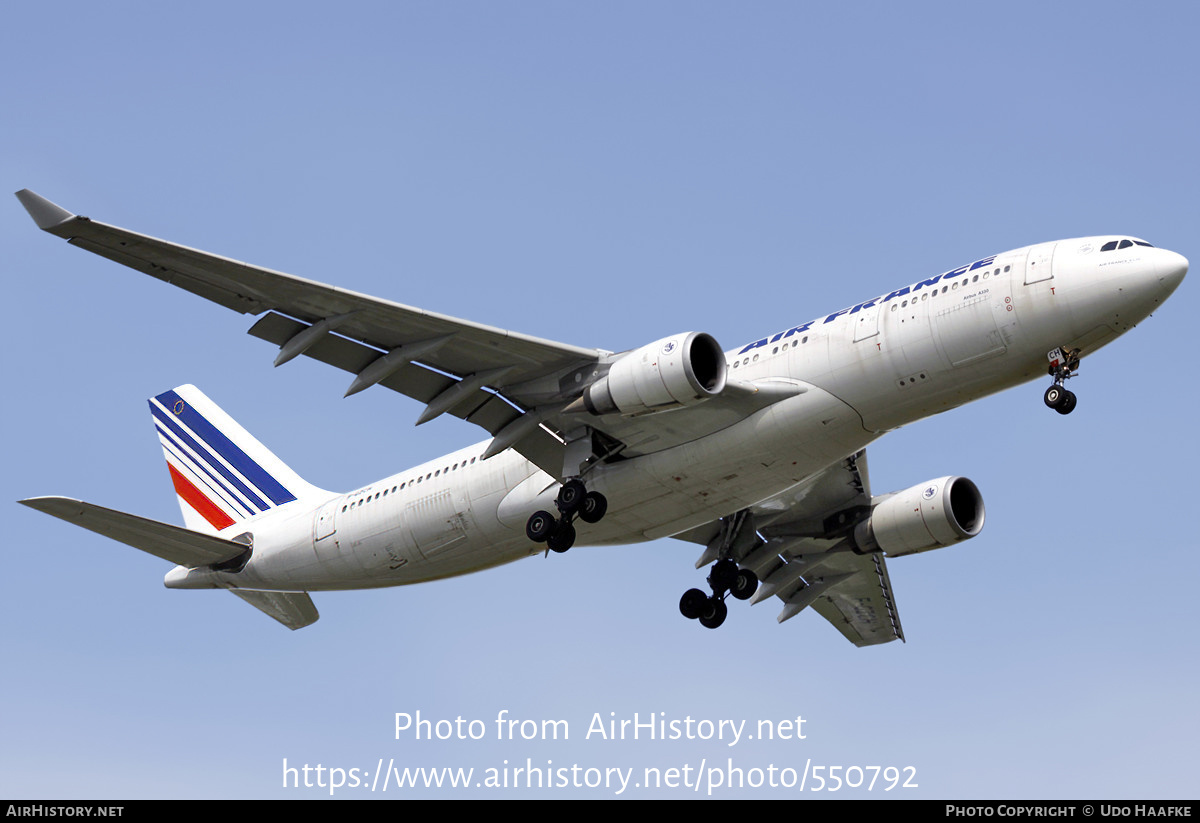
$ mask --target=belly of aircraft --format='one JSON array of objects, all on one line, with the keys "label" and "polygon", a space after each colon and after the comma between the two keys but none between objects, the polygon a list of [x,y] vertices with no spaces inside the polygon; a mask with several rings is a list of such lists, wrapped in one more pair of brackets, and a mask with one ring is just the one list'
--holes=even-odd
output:
[{"label": "belly of aircraft", "polygon": [[[804,480],[859,449],[876,436],[864,430],[857,412],[817,386],[808,386],[802,394],[777,403],[720,432],[665,451],[603,466],[588,477],[589,486],[609,497],[609,513],[599,524],[578,523],[577,547],[624,544],[670,536],[750,506]],[[556,482],[532,468],[527,486],[543,496],[507,508],[501,504],[506,494],[492,494],[454,506],[429,505],[428,522],[356,535],[345,529],[300,548],[273,552],[252,562],[242,574],[226,576],[228,581],[249,588],[315,591],[405,585],[466,573],[511,562],[545,550],[524,535],[525,520],[537,507],[551,508]]]}]

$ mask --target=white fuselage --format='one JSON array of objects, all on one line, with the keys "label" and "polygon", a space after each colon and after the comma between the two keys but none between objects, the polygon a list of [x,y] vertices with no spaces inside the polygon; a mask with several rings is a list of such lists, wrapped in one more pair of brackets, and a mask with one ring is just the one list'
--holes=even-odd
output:
[{"label": "white fuselage", "polygon": [[[599,466],[587,476],[588,487],[607,495],[610,510],[602,522],[580,529],[579,545],[628,543],[669,536],[771,498],[860,449],[886,431],[1047,374],[1047,353],[1058,347],[1079,347],[1088,355],[1145,318],[1180,284],[1188,263],[1178,254],[1136,243],[1102,252],[1110,237],[1057,241],[1000,254],[773,334],[726,353],[730,379],[747,384],[788,383],[801,391],[705,436],[658,451]],[[167,575],[167,586],[183,588],[232,587],[297,591],[363,588],[409,584],[484,569],[543,551],[525,536],[525,521],[536,509],[552,509],[559,483],[512,449],[483,461],[486,441],[345,494],[301,498],[225,531],[253,534],[253,558],[239,574],[179,567]]]}]

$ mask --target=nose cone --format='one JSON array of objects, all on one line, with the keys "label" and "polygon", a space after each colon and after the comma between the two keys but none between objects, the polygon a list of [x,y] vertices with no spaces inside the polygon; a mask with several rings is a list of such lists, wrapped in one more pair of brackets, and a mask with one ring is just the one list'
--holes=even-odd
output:
[{"label": "nose cone", "polygon": [[1188,260],[1180,254],[1160,248],[1156,267],[1159,279],[1164,291],[1162,295],[1164,299],[1172,293],[1180,285],[1188,270]]},{"label": "nose cone", "polygon": [[[1115,247],[1111,238],[1096,238],[1105,242],[1099,254],[1084,253],[1080,258],[1085,261],[1078,270],[1083,276],[1079,280],[1081,300],[1074,305],[1075,319],[1083,325],[1096,320],[1119,334],[1126,332],[1159,309],[1181,283],[1188,270],[1188,260],[1178,253],[1135,241],[1123,249]],[[1064,283],[1071,269],[1064,267]]]}]

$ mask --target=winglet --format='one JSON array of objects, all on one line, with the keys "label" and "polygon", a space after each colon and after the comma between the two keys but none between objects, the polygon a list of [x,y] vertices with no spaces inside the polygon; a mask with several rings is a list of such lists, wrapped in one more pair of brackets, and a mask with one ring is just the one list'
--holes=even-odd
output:
[{"label": "winglet", "polygon": [[28,189],[16,192],[16,196],[39,228],[48,231],[74,218],[75,215]]}]

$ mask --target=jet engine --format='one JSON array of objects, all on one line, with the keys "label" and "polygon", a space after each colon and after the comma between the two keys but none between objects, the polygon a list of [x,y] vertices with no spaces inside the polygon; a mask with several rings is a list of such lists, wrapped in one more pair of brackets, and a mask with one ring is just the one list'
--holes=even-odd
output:
[{"label": "jet engine", "polygon": [[859,551],[867,552],[881,549],[888,557],[898,557],[948,546],[978,535],[984,525],[985,509],[982,496],[973,482],[963,477],[948,476],[929,481],[885,497],[874,507],[870,516],[855,527],[854,540]]},{"label": "jet engine", "polygon": [[587,387],[583,394],[584,404],[589,412],[598,415],[617,413],[631,415],[662,411],[694,405],[721,393],[726,383],[726,362],[724,353],[713,337],[705,333],[690,332],[673,335],[626,353],[613,362],[607,374]]}]

